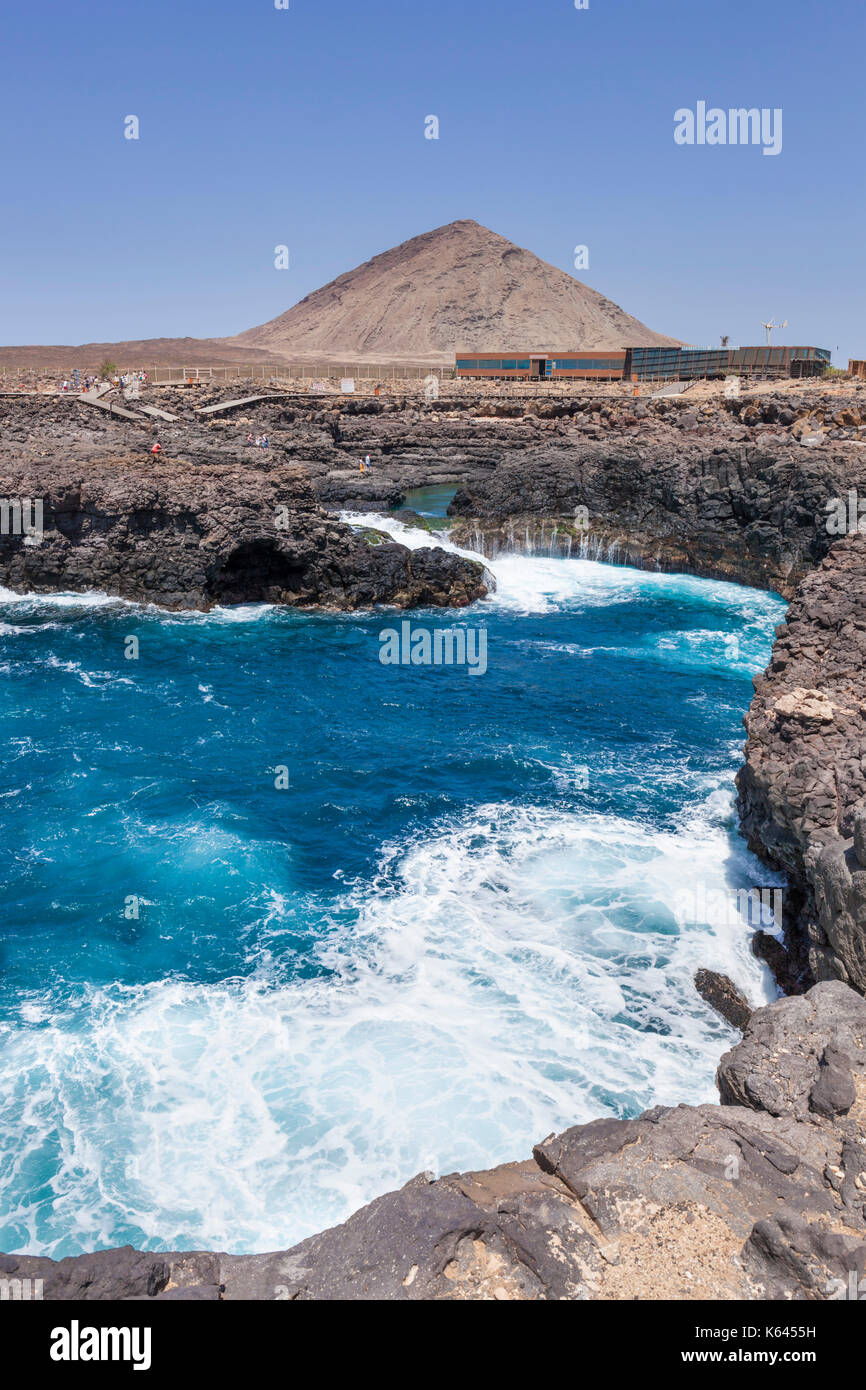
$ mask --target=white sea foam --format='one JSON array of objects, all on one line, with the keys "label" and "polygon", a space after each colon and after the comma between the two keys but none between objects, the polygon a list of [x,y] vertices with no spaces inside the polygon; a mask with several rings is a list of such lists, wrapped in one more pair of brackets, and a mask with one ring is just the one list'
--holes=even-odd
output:
[{"label": "white sea foam", "polygon": [[28,592],[20,593],[0,586],[0,604],[13,606],[71,608],[93,609],[109,606],[135,606],[125,600],[99,592],[70,593],[48,593]]},{"label": "white sea foam", "polygon": [[157,617],[161,622],[196,623],[218,622],[241,623],[257,622],[275,612],[275,605],[264,603],[215,607],[207,611],[198,609],[182,610],[168,610],[151,603],[143,603],[100,592],[41,593],[30,591],[19,593],[0,586],[0,606],[9,609],[8,616],[43,619],[36,627],[11,626],[0,622],[0,635],[65,628],[64,624],[47,621],[52,611],[68,611],[73,617],[78,609],[83,616],[91,617],[97,610],[138,610],[141,615]]},{"label": "white sea foam", "polygon": [[[700,882],[716,906],[725,886],[750,887],[769,878],[730,835],[731,795],[709,774],[675,826],[663,830],[613,815],[490,804],[382,851],[376,878],[349,884],[319,951],[320,975],[287,979],[277,948],[297,904],[277,890],[263,895],[255,977],[200,984],[173,979],[32,997],[3,1028],[5,1061],[0,1077],[0,1164],[8,1192],[42,1192],[39,1207],[22,1202],[4,1217],[7,1248],[60,1254],[129,1239],[138,1244],[253,1250],[281,1248],[346,1217],[363,1203],[423,1170],[481,1167],[525,1154],[547,1132],[604,1114],[631,1114],[650,1104],[710,1100],[715,1063],[732,1034],[695,995],[693,971],[703,964],[729,974],[758,1004],[772,995],[767,976],[747,950],[747,930],[726,915],[695,922],[682,904],[681,886]],[[570,560],[513,555],[491,562],[498,588],[488,602],[517,613],[634,601],[654,587],[719,603],[758,627],[775,601],[739,588]],[[450,542],[381,516],[352,516],[356,524],[378,526],[413,547]],[[161,615],[166,622],[258,621],[272,610],[256,605],[209,614]],[[100,596],[9,596],[17,602],[90,608],[120,603]],[[238,856],[203,831],[196,852],[209,863]],[[693,638],[698,652],[723,636],[707,629]],[[550,768],[566,789],[574,768]],[[179,884],[189,865],[180,852],[175,857]]]},{"label": "white sea foam", "polygon": [[206,611],[198,610],[174,611],[167,613],[158,609],[161,621],[166,624],[181,623],[205,624],[222,623],[241,624],[256,623],[268,618],[278,610],[278,606],[266,603],[251,603],[225,607],[217,606]]},{"label": "white sea foam", "polygon": [[778,599],[770,594],[726,582],[704,580],[685,575],[613,565],[585,559],[533,556],[517,552],[501,554],[492,560],[452,544],[444,532],[429,533],[386,514],[343,512],[340,518],[353,526],[383,530],[410,549],[434,546],[475,560],[482,559],[496,581],[496,589],[485,601],[518,613],[547,612],[566,602],[588,607],[632,603],[644,594],[665,593],[681,598],[718,604],[739,617],[760,624],[778,610]]},{"label": "white sea foam", "polygon": [[[359,1205],[422,1170],[480,1166],[520,1156],[549,1131],[606,1113],[631,1113],[648,1104],[709,1100],[714,1063],[730,1035],[693,993],[693,969],[705,963],[731,974],[757,1003],[768,996],[766,978],[745,947],[745,935],[726,922],[685,927],[677,915],[677,890],[698,875],[719,888],[725,881],[729,840],[720,820],[723,807],[709,803],[692,811],[681,831],[661,832],[615,817],[489,805],[407,846],[385,846],[376,881],[351,884],[342,908],[357,908],[356,926],[346,935],[345,918],[321,946],[322,978],[284,983],[264,962],[256,978],[203,985],[164,980],[133,988],[96,989],[58,1016],[56,1000],[32,1000],[23,1024],[51,1015],[52,1024],[9,1028],[0,1083],[0,1132],[15,1139],[3,1160],[12,1188],[26,1187],[18,1173],[60,1135],[61,1151],[51,1213],[21,1208],[6,1220],[20,1250],[55,1250],[62,1233],[82,1249],[117,1239],[118,1228],[147,1243],[254,1250],[282,1247],[349,1215]],[[281,933],[286,906],[276,895],[263,913],[274,934]]]}]

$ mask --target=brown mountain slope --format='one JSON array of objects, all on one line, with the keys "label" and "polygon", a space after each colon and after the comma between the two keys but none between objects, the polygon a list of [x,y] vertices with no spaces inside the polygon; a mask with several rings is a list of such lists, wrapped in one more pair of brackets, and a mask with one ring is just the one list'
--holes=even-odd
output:
[{"label": "brown mountain slope", "polygon": [[593,289],[474,221],[458,221],[414,238],[378,256],[313,293],[278,318],[225,341],[288,356],[343,356],[385,360],[448,361],[457,350],[538,351],[575,348],[614,349],[630,345],[676,344],[678,340],[654,332]]},{"label": "brown mountain slope", "polygon": [[70,372],[74,366],[86,371],[97,370],[106,359],[113,361],[119,369],[178,366],[258,366],[273,362],[273,354],[259,351],[253,347],[227,343],[221,340],[187,338],[165,338],[94,343],[79,345],[31,345],[0,347],[0,369],[33,371],[45,368]]}]

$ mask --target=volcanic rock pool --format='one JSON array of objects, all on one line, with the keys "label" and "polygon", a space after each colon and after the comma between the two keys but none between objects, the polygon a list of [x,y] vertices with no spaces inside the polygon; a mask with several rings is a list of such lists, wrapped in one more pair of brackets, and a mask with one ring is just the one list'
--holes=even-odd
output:
[{"label": "volcanic rock pool", "polygon": [[[632,1116],[649,1105],[712,1100],[715,1063],[735,1036],[696,996],[691,977],[702,964],[728,973],[759,1003],[773,988],[748,949],[748,927],[718,906],[724,891],[773,881],[738,837],[732,797],[753,673],[765,666],[784,603],[752,589],[581,561],[507,556],[495,561],[496,593],[464,611],[317,615],[263,606],[178,615],[95,596],[0,596],[0,667],[6,752],[0,785],[4,903],[0,950],[0,1250],[65,1255],[127,1242],[143,1248],[284,1249],[424,1170],[440,1173],[521,1158],[548,1132],[601,1115]],[[485,628],[488,670],[474,679],[465,666],[382,665],[379,633],[410,618],[413,628]],[[416,546],[431,540],[387,517],[354,517]]]},{"label": "volcanic rock pool", "polygon": [[438,526],[447,527],[447,509],[457,492],[457,487],[453,484],[438,484],[408,490],[402,503],[405,508],[416,511],[418,515]]}]

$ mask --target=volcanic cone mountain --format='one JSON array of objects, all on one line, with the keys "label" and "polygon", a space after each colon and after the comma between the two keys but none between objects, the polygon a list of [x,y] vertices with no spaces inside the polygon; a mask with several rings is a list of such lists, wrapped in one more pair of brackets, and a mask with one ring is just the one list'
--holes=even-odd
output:
[{"label": "volcanic cone mountain", "polygon": [[677,344],[677,340],[653,331],[596,291],[474,221],[457,221],[412,239],[376,257],[311,294],[281,316],[226,342],[292,358],[399,360],[429,362],[453,360],[455,351],[542,351],[580,348],[616,349],[632,345]]}]

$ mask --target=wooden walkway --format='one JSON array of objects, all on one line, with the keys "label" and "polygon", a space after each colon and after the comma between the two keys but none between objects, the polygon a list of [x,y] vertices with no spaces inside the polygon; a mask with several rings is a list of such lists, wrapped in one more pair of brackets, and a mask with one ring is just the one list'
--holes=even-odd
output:
[{"label": "wooden walkway", "polygon": [[214,415],[239,407],[253,404],[264,401],[283,399],[289,397],[294,397],[299,394],[297,390],[254,395],[196,409],[196,413],[203,416]]},{"label": "wooden walkway", "polygon": [[113,402],[102,399],[98,396],[87,393],[81,394],[70,398],[104,411],[111,415],[142,424],[141,416],[137,415]]},{"label": "wooden walkway", "polygon": [[107,386],[96,392],[88,392],[72,396],[72,398],[121,418],[143,423],[142,416],[167,422],[175,422],[180,418],[175,415],[150,405],[137,405],[138,414],[133,412],[113,401],[103,399],[104,396],[114,388]]}]

